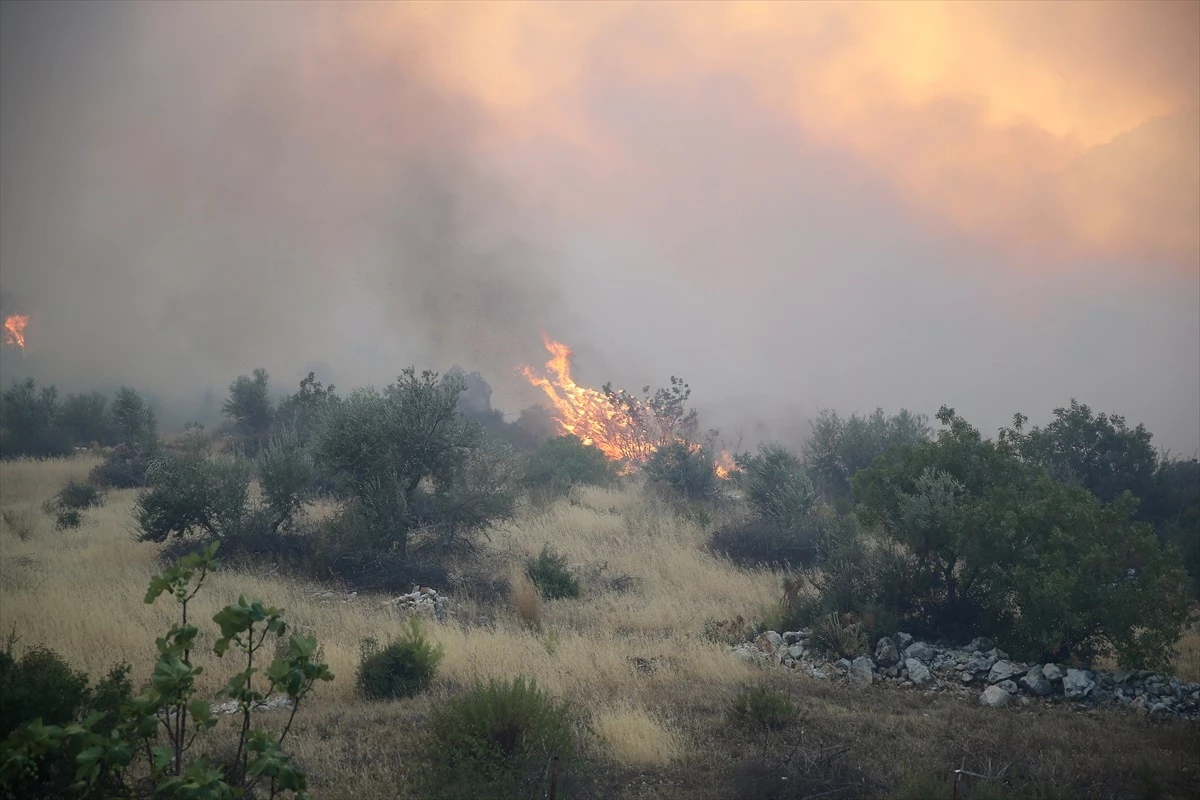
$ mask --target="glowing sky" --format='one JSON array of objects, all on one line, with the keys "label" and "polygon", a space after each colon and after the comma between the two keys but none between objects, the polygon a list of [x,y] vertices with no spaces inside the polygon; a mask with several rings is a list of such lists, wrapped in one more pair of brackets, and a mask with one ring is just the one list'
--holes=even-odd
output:
[{"label": "glowing sky", "polygon": [[933,410],[948,402],[989,433],[1019,410],[1039,421],[1071,397],[1148,424],[1160,443],[1189,453],[1200,445],[1200,3],[272,3],[4,4],[0,74],[0,281],[4,310],[31,313],[26,360],[4,351],[4,378],[26,373],[73,388],[124,381],[184,402],[262,364],[286,386],[317,364],[344,385],[385,382],[410,362],[442,368],[453,361],[484,371],[508,411],[535,400],[515,368],[540,363],[542,330],[577,350],[577,379],[637,386],[683,374],[710,420],[727,431],[797,440],[817,407]]}]

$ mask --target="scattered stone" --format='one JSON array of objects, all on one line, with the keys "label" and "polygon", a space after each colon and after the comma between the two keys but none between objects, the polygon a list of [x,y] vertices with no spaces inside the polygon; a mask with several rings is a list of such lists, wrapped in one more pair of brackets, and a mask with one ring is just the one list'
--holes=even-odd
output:
[{"label": "scattered stone", "polygon": [[980,696],[979,700],[982,705],[993,708],[998,708],[1006,706],[1011,701],[1012,695],[1004,689],[999,686],[988,686]]},{"label": "scattered stone", "polygon": [[986,637],[975,637],[964,649],[969,652],[982,653],[986,652],[994,648],[994,642]]},{"label": "scattered stone", "polygon": [[[810,631],[802,630],[779,634],[771,631],[730,648],[736,658],[751,666],[780,666],[822,680],[845,675],[851,684],[865,689],[880,681],[885,687],[916,686],[927,692],[970,693],[969,685],[983,683],[980,703],[986,706],[1027,705],[1063,698],[1090,708],[1131,708],[1135,713],[1190,720],[1200,719],[1200,685],[1146,671],[1096,672],[1047,664],[1012,662],[1004,652],[993,646],[981,653],[983,647],[995,644],[980,636],[962,649],[918,641],[906,634],[878,639],[872,654],[830,663],[818,659],[805,647]],[[414,590],[428,604],[437,596],[435,590]]]},{"label": "scattered stone", "polygon": [[889,637],[884,637],[879,639],[875,649],[874,655],[875,663],[884,668],[891,667],[899,662],[900,656],[895,644]]},{"label": "scattered stone", "polygon": [[926,665],[916,658],[906,658],[904,663],[907,670],[909,679],[914,683],[923,687],[933,684],[933,675]]},{"label": "scattered stone", "polygon": [[904,649],[905,660],[915,659],[927,664],[934,659],[936,652],[932,646],[924,642],[914,642]]},{"label": "scattered stone", "polygon": [[[251,712],[290,710],[294,703],[287,695],[274,695],[258,703],[252,707]],[[212,704],[210,708],[212,715],[230,715],[240,713],[239,704],[236,700],[230,700],[225,702]]]},{"label": "scattered stone", "polygon": [[1095,683],[1090,677],[1088,671],[1073,669],[1068,669],[1063,680],[1064,696],[1068,699],[1081,699],[1085,697],[1093,690]]},{"label": "scattered stone", "polygon": [[864,686],[870,686],[874,681],[875,677],[871,660],[865,657],[859,657],[854,659],[850,666],[849,675],[851,682],[857,685]]},{"label": "scattered stone", "polygon": [[761,652],[768,653],[773,653],[783,647],[783,639],[776,631],[766,631],[756,638],[755,643]]},{"label": "scattered stone", "polygon": [[975,674],[987,673],[993,666],[996,663],[996,659],[990,658],[983,656],[978,656],[968,660],[964,667],[965,670]]},{"label": "scattered stone", "polygon": [[1053,689],[1052,685],[1045,677],[1041,669],[1030,669],[1025,676],[1019,679],[1018,684],[1031,694],[1041,697],[1047,696],[1053,693]]},{"label": "scattered stone", "polygon": [[995,684],[1027,673],[1027,668],[1014,662],[1005,660],[995,662],[988,675],[988,683]]}]

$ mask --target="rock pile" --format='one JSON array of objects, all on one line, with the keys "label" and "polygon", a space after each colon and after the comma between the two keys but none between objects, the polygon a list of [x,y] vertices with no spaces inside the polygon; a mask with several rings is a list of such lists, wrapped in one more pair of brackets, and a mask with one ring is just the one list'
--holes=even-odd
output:
[{"label": "rock pile", "polygon": [[[274,695],[253,706],[251,710],[255,712],[266,711],[289,710],[293,707],[293,701],[286,695]],[[230,715],[239,713],[238,703],[235,699],[220,703],[215,703],[210,706],[212,715]]]},{"label": "rock pile", "polygon": [[438,621],[442,621],[446,619],[450,609],[450,601],[448,597],[440,594],[436,590],[429,587],[416,586],[412,591],[389,600],[384,601],[383,605],[399,611],[410,613],[419,613],[423,612],[432,613]]},{"label": "rock pile", "polygon": [[811,631],[807,629],[780,634],[771,630],[732,648],[734,655],[746,663],[779,665],[819,679],[843,678],[855,685],[866,687],[875,684],[918,687],[931,692],[979,693],[977,702],[989,707],[1002,707],[1013,703],[1027,705],[1037,700],[1132,708],[1140,713],[1188,718],[1200,718],[1200,685],[1146,671],[1101,672],[1039,663],[1014,661],[985,637],[977,637],[962,648],[918,641],[904,633],[878,639],[871,656],[827,661],[810,643]]}]

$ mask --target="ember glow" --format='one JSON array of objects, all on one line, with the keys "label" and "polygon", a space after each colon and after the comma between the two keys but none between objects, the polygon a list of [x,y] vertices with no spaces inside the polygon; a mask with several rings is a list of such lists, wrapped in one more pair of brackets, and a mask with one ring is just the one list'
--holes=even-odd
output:
[{"label": "ember glow", "polygon": [[25,341],[24,331],[29,321],[28,315],[13,314],[7,317],[4,322],[4,344],[19,347],[24,353]]}]

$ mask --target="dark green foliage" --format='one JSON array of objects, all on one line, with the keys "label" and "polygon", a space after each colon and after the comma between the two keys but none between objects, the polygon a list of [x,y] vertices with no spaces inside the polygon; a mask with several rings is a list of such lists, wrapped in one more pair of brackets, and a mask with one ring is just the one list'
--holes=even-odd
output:
[{"label": "dark green foliage", "polygon": [[251,455],[257,454],[258,450],[265,442],[275,418],[275,411],[269,393],[269,375],[264,368],[255,368],[250,376],[240,375],[229,385],[229,394],[222,406],[222,412],[235,423],[244,449]]},{"label": "dark green foliage", "polygon": [[1072,398],[1069,407],[1054,409],[1055,420],[1043,428],[1035,426],[1026,433],[1022,428],[1027,418],[1020,414],[1015,415],[1013,428],[1001,430],[999,440],[1011,452],[1029,462],[1043,467],[1054,479],[1066,484],[1082,486],[1106,503],[1114,502],[1125,490],[1140,498],[1148,496],[1153,485],[1158,456],[1151,443],[1152,435],[1141,424],[1131,430],[1121,415],[1093,414],[1091,409]]},{"label": "dark green foliage", "polygon": [[142,396],[135,390],[129,387],[121,387],[116,394],[111,404],[111,427],[116,441],[127,448],[144,452],[154,448],[157,436],[156,419],[152,409]]},{"label": "dark green foliage", "polygon": [[312,490],[316,475],[314,464],[310,455],[295,432],[288,430],[270,437],[256,459],[257,474],[265,505],[281,520],[280,525],[292,519]]},{"label": "dark green foliage", "polygon": [[541,595],[546,599],[569,598],[577,598],[580,594],[580,586],[574,575],[568,570],[567,559],[553,550],[549,544],[545,544],[538,557],[526,559],[526,573]]},{"label": "dark green foliage", "polygon": [[736,485],[745,493],[747,501],[758,519],[784,529],[798,528],[804,521],[816,502],[816,493],[799,457],[778,443],[769,443],[761,446],[757,455],[739,454],[735,460],[739,470],[734,473]]},{"label": "dark green foliage", "polygon": [[120,489],[131,488],[140,488],[145,486],[147,468],[157,456],[156,450],[121,444],[114,447],[101,464],[93,468],[89,475],[89,480],[100,487]]},{"label": "dark green foliage", "polygon": [[[281,746],[291,728],[291,717],[280,733],[250,726],[252,709],[272,693],[284,692],[292,703],[292,716],[317,682],[333,678],[326,665],[319,662],[316,641],[311,637],[291,634],[285,647],[275,646],[278,656],[263,669],[268,634],[280,639],[288,633],[282,610],[240,597],[213,617],[221,632],[212,649],[218,658],[234,652],[244,658],[245,669],[234,674],[218,694],[236,701],[241,719],[234,742],[236,751],[228,767],[215,766],[210,756],[192,757],[191,749],[199,733],[217,726],[208,700],[197,697],[194,678],[202,672],[192,661],[199,629],[188,621],[188,605],[216,565],[217,542],[198,553],[188,555],[152,578],[144,600],[149,605],[165,594],[179,604],[181,620],[156,641],[158,656],[148,688],[136,697],[131,694],[127,665],[114,669],[88,697],[89,714],[70,725],[46,723],[46,717],[21,723],[0,746],[0,796],[64,796],[98,798],[150,796],[194,800],[219,800],[247,796],[281,796],[285,791],[304,798],[307,781]],[[56,714],[64,722],[73,722],[63,709]],[[12,664],[0,660],[0,669],[10,669]],[[76,703],[73,717],[81,717]],[[7,689],[0,698],[11,698]]]},{"label": "dark green foliage", "polygon": [[[173,536],[186,536],[197,533],[210,538],[227,540],[232,552],[253,553],[271,549],[282,530],[286,531],[311,486],[312,467],[307,455],[290,433],[275,437],[261,453],[255,464],[234,456],[211,453],[211,443],[200,427],[192,429],[178,448],[155,459],[147,470],[147,488],[140,493],[133,513],[144,540],[162,542]],[[250,487],[254,466],[258,466],[262,498],[261,502],[251,500]]]},{"label": "dark green foliage", "polygon": [[93,507],[99,507],[103,501],[103,495],[101,491],[89,483],[71,480],[55,495],[54,502],[55,507],[60,508],[86,509]]},{"label": "dark green foliage", "polygon": [[331,404],[337,402],[338,398],[335,393],[335,388],[332,384],[326,388],[315,377],[315,373],[310,371],[301,381],[297,392],[282,399],[275,414],[276,428],[293,433],[302,445],[306,445],[318,429],[324,412]]},{"label": "dark green foliage", "polygon": [[731,723],[744,729],[755,731],[768,731],[783,729],[796,718],[796,709],[790,698],[786,693],[762,685],[744,688],[733,698],[727,711],[727,715]]},{"label": "dark green foliage", "polygon": [[[8,747],[22,738],[19,732],[10,739],[4,738],[39,719],[46,725],[60,726],[91,719],[92,730],[101,735],[109,735],[118,727],[122,707],[132,700],[132,686],[128,677],[130,666],[126,664],[116,666],[92,688],[88,690],[86,674],[73,672],[51,651],[39,648],[25,654],[21,662],[13,662],[9,652],[0,653],[0,747],[0,770],[4,769]],[[106,798],[99,786],[92,789],[73,788],[79,757],[84,747],[83,740],[72,740],[40,753],[26,763],[20,774],[6,774],[0,781],[0,800],[39,797]],[[18,704],[16,708],[9,706],[10,701]]]},{"label": "dark green foliage", "polygon": [[1070,487],[1051,479],[1041,467],[1023,463],[1004,445],[987,441],[951,410],[943,408],[938,415],[944,426],[936,441],[898,450],[855,476],[855,490],[867,521],[877,524],[895,546],[869,568],[866,583],[873,584],[874,599],[902,616],[915,631],[955,638],[982,631],[1018,654],[1061,661],[1074,656],[1086,661],[1112,651],[1128,666],[1161,665],[1168,661],[1188,611],[1185,578],[1176,553],[1160,548],[1150,527],[1132,520],[1136,501],[1126,493],[1107,506],[1082,487]]},{"label": "dark green foliage", "polygon": [[0,738],[6,737],[23,723],[38,718],[48,724],[62,725],[73,721],[78,717],[88,698],[88,678],[86,674],[72,670],[65,660],[52,650],[39,646],[26,651],[19,660],[13,657],[10,646],[0,653]]},{"label": "dark green foliage", "polygon": [[810,473],[827,500],[847,511],[852,498],[851,480],[856,473],[870,465],[876,458],[893,448],[915,445],[930,438],[928,419],[923,415],[903,410],[890,418],[878,407],[868,418],[854,414],[844,419],[828,409],[820,410],[817,419],[811,423],[812,433],[805,445],[805,460]]},{"label": "dark green foliage", "polygon": [[577,717],[566,704],[553,700],[533,682],[519,677],[510,682],[491,682],[450,700],[435,711],[427,738],[428,782],[423,796],[461,800],[468,798],[528,798],[540,787],[550,759],[557,755],[562,769],[573,759],[576,749]]},{"label": "dark green foliage", "polygon": [[97,487],[90,483],[71,480],[42,506],[45,513],[56,515],[56,529],[78,528],[82,521],[82,511],[92,507],[99,507],[103,501],[103,494]]},{"label": "dark green foliage", "polygon": [[108,412],[108,399],[97,391],[88,393],[68,394],[59,407],[57,414],[58,425],[65,431],[75,446],[89,446],[93,444],[108,445],[113,443],[112,425]]},{"label": "dark green foliage", "polygon": [[[394,549],[402,555],[407,551],[409,533],[418,522],[415,513],[424,481],[433,486],[433,492],[442,492],[470,474],[470,459],[481,443],[480,427],[456,415],[456,404],[464,386],[461,376],[441,376],[427,370],[419,375],[410,367],[382,395],[373,390],[359,390],[329,408],[315,444],[318,465],[337,480],[340,495],[355,504],[374,537],[374,549]],[[496,481],[479,479],[476,484],[487,487],[484,494],[488,504],[495,502]],[[478,497],[468,492],[448,507],[461,509]],[[439,507],[436,501],[422,504],[428,522],[429,509]],[[478,529],[482,520],[475,514],[471,529]],[[465,528],[452,521],[454,535]],[[476,460],[476,469],[487,459]]]},{"label": "dark green foliage", "polygon": [[653,452],[645,467],[645,472],[652,482],[668,487],[680,496],[689,500],[701,500],[712,496],[718,487],[711,450],[693,443],[675,440],[663,445]]},{"label": "dark green foliage", "polygon": [[816,520],[809,524],[790,529],[765,521],[752,520],[723,526],[715,531],[710,540],[710,549],[741,565],[750,567],[763,565],[778,568],[809,566],[817,561],[822,549],[822,542],[825,532],[821,523]]},{"label": "dark green foliage", "polygon": [[415,696],[427,689],[435,674],[442,657],[442,648],[429,641],[416,617],[410,617],[408,628],[402,637],[382,648],[372,639],[367,639],[364,643],[356,680],[359,693],[364,699],[391,699]]},{"label": "dark green foliage", "polygon": [[245,517],[251,477],[249,464],[230,456],[211,456],[207,449],[198,449],[192,452],[165,455],[152,461],[147,471],[147,488],[140,493],[134,509],[134,517],[140,529],[143,540],[163,542],[173,535],[183,536],[199,531],[217,539],[238,530]]},{"label": "dark green foliage", "polygon": [[0,456],[7,458],[23,456],[42,457],[63,456],[73,452],[70,435],[57,424],[59,406],[56,386],[48,386],[38,390],[34,379],[29,378],[22,382],[14,381],[9,389],[0,394]]},{"label": "dark green foliage", "polygon": [[616,481],[616,470],[611,461],[598,448],[585,444],[576,437],[568,435],[549,440],[536,450],[525,456],[522,467],[521,482],[524,487],[531,490],[539,490],[552,496],[564,496],[572,486],[580,484],[602,486],[609,486]]}]

